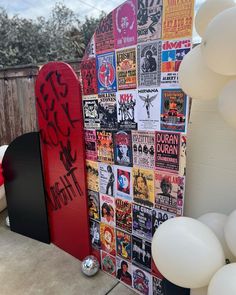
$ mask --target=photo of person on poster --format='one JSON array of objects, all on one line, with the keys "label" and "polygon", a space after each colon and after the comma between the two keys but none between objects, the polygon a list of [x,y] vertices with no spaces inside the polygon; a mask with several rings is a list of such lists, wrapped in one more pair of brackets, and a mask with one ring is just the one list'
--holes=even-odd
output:
[{"label": "photo of person on poster", "polygon": [[[107,171],[109,175],[108,184],[107,182],[106,190],[106,194],[113,196],[114,194],[114,187],[115,177],[111,166],[109,164],[107,167]],[[110,190],[110,194],[109,192]]]},{"label": "photo of person on poster", "polygon": [[118,269],[117,274],[117,278],[123,282],[128,285],[132,285],[132,279],[131,275],[128,271],[128,264],[127,262],[123,260],[121,263],[121,267]]},{"label": "photo of person on poster", "polygon": [[101,211],[102,218],[104,218],[106,222],[106,223],[111,224],[115,223],[114,222],[114,208],[113,210],[112,206],[108,205],[107,203],[103,203]]},{"label": "photo of person on poster", "polygon": [[140,203],[147,206],[153,206],[152,202],[150,200],[150,194],[146,177],[141,173],[139,172],[138,174],[134,176],[134,185],[133,183],[134,191],[134,201],[138,203]]}]

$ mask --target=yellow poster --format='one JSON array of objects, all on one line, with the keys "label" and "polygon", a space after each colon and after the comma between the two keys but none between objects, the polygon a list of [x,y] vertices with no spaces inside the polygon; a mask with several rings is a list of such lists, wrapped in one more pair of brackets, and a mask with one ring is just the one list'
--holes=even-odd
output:
[{"label": "yellow poster", "polygon": [[97,192],[99,192],[99,188],[98,167],[98,163],[93,161],[87,160],[86,159],[86,163],[87,181],[87,188],[90,190]]},{"label": "yellow poster", "polygon": [[164,40],[181,38],[188,37],[192,37],[193,20],[194,12],[194,0],[163,0],[163,14],[162,35],[162,39]]}]

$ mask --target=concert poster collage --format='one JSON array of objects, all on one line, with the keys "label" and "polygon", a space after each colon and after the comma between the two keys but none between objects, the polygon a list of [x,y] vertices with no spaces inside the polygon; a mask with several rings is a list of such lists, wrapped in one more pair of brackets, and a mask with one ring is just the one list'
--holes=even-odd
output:
[{"label": "concert poster collage", "polygon": [[178,70],[183,58],[192,48],[192,33],[194,4],[193,0],[178,1],[160,0],[127,0],[101,20],[86,50],[81,65],[81,76],[83,92],[83,110],[85,135],[87,184],[90,224],[90,235],[93,252],[100,259],[101,269],[133,289],[139,294],[150,295],[162,295],[162,277],[151,257],[151,241],[156,229],[166,220],[183,214],[185,188],[187,131],[191,102],[189,97],[183,92],[178,83]]}]

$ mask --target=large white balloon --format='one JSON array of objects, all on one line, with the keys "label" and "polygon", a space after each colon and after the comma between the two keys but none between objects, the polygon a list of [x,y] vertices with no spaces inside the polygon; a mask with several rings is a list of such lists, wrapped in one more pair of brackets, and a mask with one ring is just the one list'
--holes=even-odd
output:
[{"label": "large white balloon", "polygon": [[203,37],[201,45],[203,57],[208,67],[212,70],[220,74],[225,75],[236,75],[236,60],[235,56],[236,48],[236,36],[235,32],[236,22],[236,7],[233,7],[222,12],[215,17],[209,24]]},{"label": "large white balloon", "polygon": [[218,106],[219,111],[223,118],[231,127],[236,128],[236,95],[235,97],[236,91],[236,81],[235,79],[228,82],[227,83],[224,87],[220,93],[219,97]]},{"label": "large white balloon", "polygon": [[192,289],[191,288],[190,295],[207,295],[207,293],[208,287],[202,287],[204,288]]},{"label": "large white balloon", "polygon": [[157,229],[153,237],[152,244],[152,256],[157,267],[164,277],[176,285],[187,288],[200,288],[208,285],[209,282],[214,273],[225,264],[225,259],[223,250],[221,245],[215,234],[208,227],[197,220],[186,217],[177,217],[166,221]]},{"label": "large white balloon", "polygon": [[231,252],[236,256],[236,210],[229,215],[229,216],[226,222],[224,229],[224,231],[226,242]]},{"label": "large white balloon", "polygon": [[216,272],[212,279],[211,280],[208,289],[208,295],[235,295],[236,293],[236,263],[234,263],[226,265]]},{"label": "large white balloon", "polygon": [[224,228],[228,217],[226,215],[218,213],[212,212],[213,213],[208,213],[201,216],[197,219],[209,227],[214,232],[221,243],[222,246],[225,254],[225,258],[229,260],[231,261],[229,262],[235,262],[236,260],[236,259],[230,251],[225,240],[224,233]]},{"label": "large white balloon", "polygon": [[206,0],[200,7],[196,15],[195,20],[195,25],[197,33],[201,36],[203,36],[206,29],[210,21],[217,15],[221,12],[236,5],[235,0]]},{"label": "large white balloon", "polygon": [[223,87],[228,81],[229,77],[218,74],[210,70],[206,65],[203,59],[201,51],[201,46],[197,46],[187,54],[184,58],[180,66],[178,76],[179,74],[179,83],[184,92],[193,98],[198,99],[210,100],[211,99],[217,98],[220,92]]}]

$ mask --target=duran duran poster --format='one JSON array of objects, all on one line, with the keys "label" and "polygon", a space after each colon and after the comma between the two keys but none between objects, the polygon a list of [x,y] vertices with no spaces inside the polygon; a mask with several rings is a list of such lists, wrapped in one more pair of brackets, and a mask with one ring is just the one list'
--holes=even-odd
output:
[{"label": "duran duran poster", "polygon": [[194,1],[190,0],[181,1],[177,1],[163,0],[163,18],[162,35],[162,39],[166,40],[177,39],[188,37],[192,37],[193,20],[194,12]]},{"label": "duran duran poster", "polygon": [[116,83],[116,69],[115,54],[114,52],[110,52],[108,53],[100,54],[96,56],[97,75],[98,85],[98,93],[100,94],[109,92],[113,92],[117,90]]},{"label": "duran duran poster", "polygon": [[137,25],[138,43],[142,42],[146,42],[146,41],[159,39],[161,38],[162,28],[162,0],[138,0],[137,3],[138,7],[137,8]]},{"label": "duran duran poster", "polygon": [[117,85],[118,90],[133,89],[137,88],[136,87],[136,47],[132,47],[134,48],[131,48],[120,50],[116,52],[116,56],[117,68],[116,66],[117,72]]},{"label": "duran duran poster", "polygon": [[84,124],[85,128],[91,129],[95,128],[99,128],[100,126],[99,114],[98,109],[98,96],[96,95],[92,95],[88,96],[83,96],[83,108],[84,120]]},{"label": "duran duran poster", "polygon": [[97,94],[98,92],[97,84],[96,67],[96,60],[95,58],[91,58],[91,59],[82,60],[81,65],[81,72],[83,87],[83,95],[88,95]]},{"label": "duran duran poster", "polygon": [[136,5],[136,1],[134,0],[127,0],[117,8],[114,11],[115,31],[114,29],[115,43],[115,48],[117,49],[130,46],[137,44],[137,28]]},{"label": "duran duran poster", "polygon": [[161,72],[160,73],[161,65],[161,50],[162,42],[160,41],[155,41],[153,42],[146,42],[138,45],[137,48],[138,71],[138,86],[141,87],[156,87],[160,86]]},{"label": "duran duran poster", "polygon": [[133,162],[134,166],[137,166],[147,168],[154,168],[155,164],[155,133],[153,132],[136,131],[132,131],[132,136],[133,156]]},{"label": "duran duran poster", "polygon": [[186,132],[187,114],[187,95],[180,89],[162,89],[161,96],[161,108],[160,125],[160,129],[166,131]]},{"label": "duran duran poster", "polygon": [[142,89],[138,89],[137,100],[137,110],[138,116],[137,114],[138,122],[138,130],[154,131],[159,129],[160,123],[160,88],[140,88]]},{"label": "duran duran poster", "polygon": [[118,131],[113,133],[114,149],[114,158],[115,164],[125,166],[132,166],[133,159],[132,156],[132,143],[131,132],[129,131]]},{"label": "duran duran poster", "polygon": [[118,124],[118,129],[125,130],[133,130],[137,129],[137,119],[136,98],[136,91],[134,90],[127,90],[125,91],[121,91],[117,92],[117,104]]},{"label": "duran duran poster", "polygon": [[95,36],[96,52],[97,54],[100,53],[108,51],[114,49],[114,41],[113,22],[113,12],[111,12],[105,17],[101,20],[97,27],[95,31]]},{"label": "duran duran poster", "polygon": [[85,143],[85,147],[86,159],[94,161],[97,161],[97,146],[96,131],[94,130],[84,130]]},{"label": "duran duran poster", "polygon": [[103,94],[99,94],[98,97],[98,104],[99,116],[100,128],[103,129],[109,129],[114,130],[112,129],[117,129],[118,125],[117,118],[116,93],[105,93]]},{"label": "duran duran poster", "polygon": [[115,166],[115,190],[116,188],[115,195],[118,197],[120,197],[127,200],[128,201],[132,201],[133,199],[133,194],[132,175],[132,169],[131,167]]},{"label": "duran duran poster", "polygon": [[155,165],[156,169],[161,170],[165,170],[171,172],[177,173],[179,172],[180,164],[180,133],[159,132],[155,132],[155,144],[156,156]]},{"label": "duran duran poster", "polygon": [[181,40],[171,40],[163,41],[162,44],[161,70],[161,85],[164,87],[171,87],[173,86],[178,87],[178,73],[180,65],[182,61],[185,56],[191,49],[192,44],[191,39],[183,39]]}]

